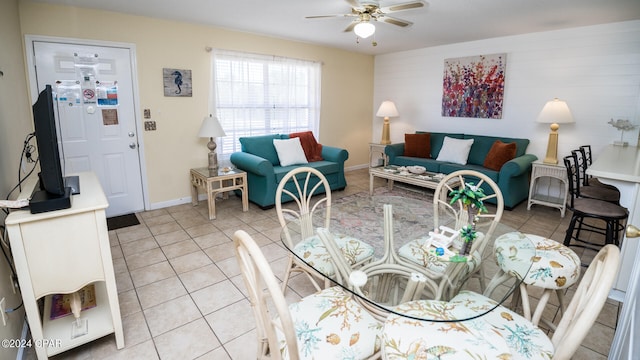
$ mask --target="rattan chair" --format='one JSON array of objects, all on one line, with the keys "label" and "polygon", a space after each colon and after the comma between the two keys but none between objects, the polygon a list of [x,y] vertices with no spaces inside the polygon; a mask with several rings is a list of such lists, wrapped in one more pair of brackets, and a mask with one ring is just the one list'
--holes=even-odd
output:
[{"label": "rattan chair", "polygon": [[[466,263],[454,265],[435,259],[433,254],[429,253],[428,248],[425,244],[429,238],[415,239],[402,246],[398,251],[399,259],[422,267],[424,275],[432,279],[440,279],[447,273],[448,279],[456,279],[455,283],[446,282],[448,286],[441,288],[435,298],[445,301],[455,295],[461,286],[469,277],[477,273],[481,288],[485,289],[484,274],[481,264],[487,243],[493,238],[493,233],[502,216],[504,208],[504,202],[502,194],[497,184],[487,176],[479,172],[471,170],[459,170],[446,175],[440,182],[434,192],[434,229],[438,229],[444,222],[453,219],[453,223],[447,224],[456,231],[469,224],[469,215],[468,211],[460,200],[451,205],[449,193],[468,183],[473,182],[476,187],[488,186],[494,192],[479,199],[485,202],[490,199],[495,199],[496,205],[488,207],[488,212],[476,214],[477,224],[483,227],[484,231],[474,242],[469,253],[473,258]],[[458,272],[456,275],[452,271]]]},{"label": "rattan chair", "polygon": [[[607,245],[600,250],[587,269],[551,338],[527,319],[501,305],[483,315],[487,310],[495,307],[497,303],[489,298],[471,291],[462,291],[448,302],[428,300],[418,300],[399,305],[395,312],[411,314],[414,318],[392,314],[386,319],[383,334],[383,357],[388,359],[393,358],[429,358],[429,355],[447,354],[448,358],[457,359],[502,358],[539,358],[561,360],[570,360],[592,327],[600,313],[616,278],[620,260],[620,251],[615,245]],[[435,311],[441,321],[472,318],[476,313],[478,318],[457,322],[439,322],[414,320],[422,316],[422,312],[431,317]]]},{"label": "rattan chair", "polygon": [[233,237],[237,259],[255,318],[258,340],[257,359],[311,359],[315,358],[332,359],[344,358],[347,354],[354,359],[376,359],[380,357],[380,341],[382,324],[376,320],[339,287],[331,287],[303,298],[299,301],[288,305],[277,279],[258,245],[245,231],[237,230]]},{"label": "rattan chair", "polygon": [[[331,192],[328,182],[322,173],[314,168],[301,166],[287,173],[280,182],[276,191],[276,211],[282,230],[282,238],[288,248],[294,252],[289,255],[288,264],[283,279],[282,289],[285,293],[292,272],[303,272],[318,291],[322,288],[318,282],[324,282],[324,288],[329,287],[331,277],[335,274],[330,256],[322,242],[315,233],[313,219],[322,219],[321,227],[330,228]],[[368,262],[373,258],[374,250],[372,246],[354,238],[346,236],[335,239],[351,266],[357,267]],[[286,184],[293,184],[293,190],[287,189]],[[306,262],[313,262],[313,268],[309,266]],[[291,229],[291,222],[296,225]]]}]

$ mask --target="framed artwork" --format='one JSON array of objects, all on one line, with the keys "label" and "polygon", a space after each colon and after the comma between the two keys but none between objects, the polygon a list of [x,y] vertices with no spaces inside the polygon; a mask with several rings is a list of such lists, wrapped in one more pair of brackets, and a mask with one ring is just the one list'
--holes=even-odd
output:
[{"label": "framed artwork", "polygon": [[483,55],[459,58],[445,59],[444,63],[442,109],[442,116],[449,117],[459,117],[501,119],[502,117],[506,63],[506,53]]},{"label": "framed artwork", "polygon": [[175,97],[192,97],[192,75],[191,70],[166,68],[163,68],[163,76],[164,96]]}]

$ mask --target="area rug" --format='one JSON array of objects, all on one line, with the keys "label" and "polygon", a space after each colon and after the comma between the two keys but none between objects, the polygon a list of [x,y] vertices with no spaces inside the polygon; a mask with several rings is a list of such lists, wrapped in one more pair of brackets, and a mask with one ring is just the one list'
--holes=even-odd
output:
[{"label": "area rug", "polygon": [[128,214],[107,218],[107,222],[108,230],[114,230],[122,228],[136,225],[141,224],[135,214],[131,213],[132,214]]},{"label": "area rug", "polygon": [[433,192],[428,191],[418,192],[396,187],[391,192],[385,186],[374,189],[374,195],[370,196],[368,192],[362,192],[340,198],[333,201],[331,212],[331,232],[353,236],[374,246],[375,250],[375,257],[381,257],[384,253],[384,205],[388,204],[392,206],[394,246],[396,250],[407,242],[420,237],[427,236],[429,231],[433,231]]}]

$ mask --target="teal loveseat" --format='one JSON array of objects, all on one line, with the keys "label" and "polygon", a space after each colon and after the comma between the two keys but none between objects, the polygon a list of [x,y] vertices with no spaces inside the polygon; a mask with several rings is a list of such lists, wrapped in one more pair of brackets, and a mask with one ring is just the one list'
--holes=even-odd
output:
[{"label": "teal loveseat", "polygon": [[[532,162],[538,159],[534,154],[526,154],[526,150],[529,143],[529,139],[512,138],[453,133],[438,133],[430,132],[430,158],[420,157],[404,156],[405,143],[397,143],[385,146],[385,152],[388,157],[390,165],[407,166],[417,165],[426,167],[427,171],[448,174],[454,171],[465,169],[478,171],[488,176],[497,183],[502,192],[506,209],[511,209],[528,198],[531,167]],[[468,156],[466,165],[436,160],[443,144],[445,136],[457,139],[474,139]],[[497,171],[484,167],[485,158],[496,140],[500,140],[504,143],[516,143],[515,157],[507,162]],[[491,194],[490,187],[483,188],[487,194]],[[427,132],[417,131],[416,134]]]},{"label": "teal loveseat", "polygon": [[[264,209],[270,208],[275,205],[275,196],[277,187],[281,179],[291,170],[300,166],[308,166],[319,170],[326,178],[332,190],[343,190],[347,185],[344,173],[344,164],[348,157],[348,152],[344,149],[323,145],[321,153],[323,160],[310,162],[306,164],[281,166],[279,160],[278,155],[273,144],[273,139],[289,139],[289,134],[273,134],[267,135],[246,137],[240,138],[242,152],[236,152],[231,155],[230,160],[235,167],[247,172],[248,193],[249,200]],[[292,183],[285,185],[285,188],[295,193],[295,188]]]}]

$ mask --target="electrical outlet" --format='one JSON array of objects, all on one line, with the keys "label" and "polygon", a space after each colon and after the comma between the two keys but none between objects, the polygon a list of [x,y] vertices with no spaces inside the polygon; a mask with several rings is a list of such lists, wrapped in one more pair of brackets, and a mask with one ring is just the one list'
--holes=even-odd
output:
[{"label": "electrical outlet", "polygon": [[8,325],[7,324],[7,319],[5,309],[5,298],[1,298],[3,299],[0,299],[0,308],[3,325],[4,326]]},{"label": "electrical outlet", "polygon": [[145,131],[155,131],[156,129],[156,122],[154,121],[144,121],[144,125]]}]

